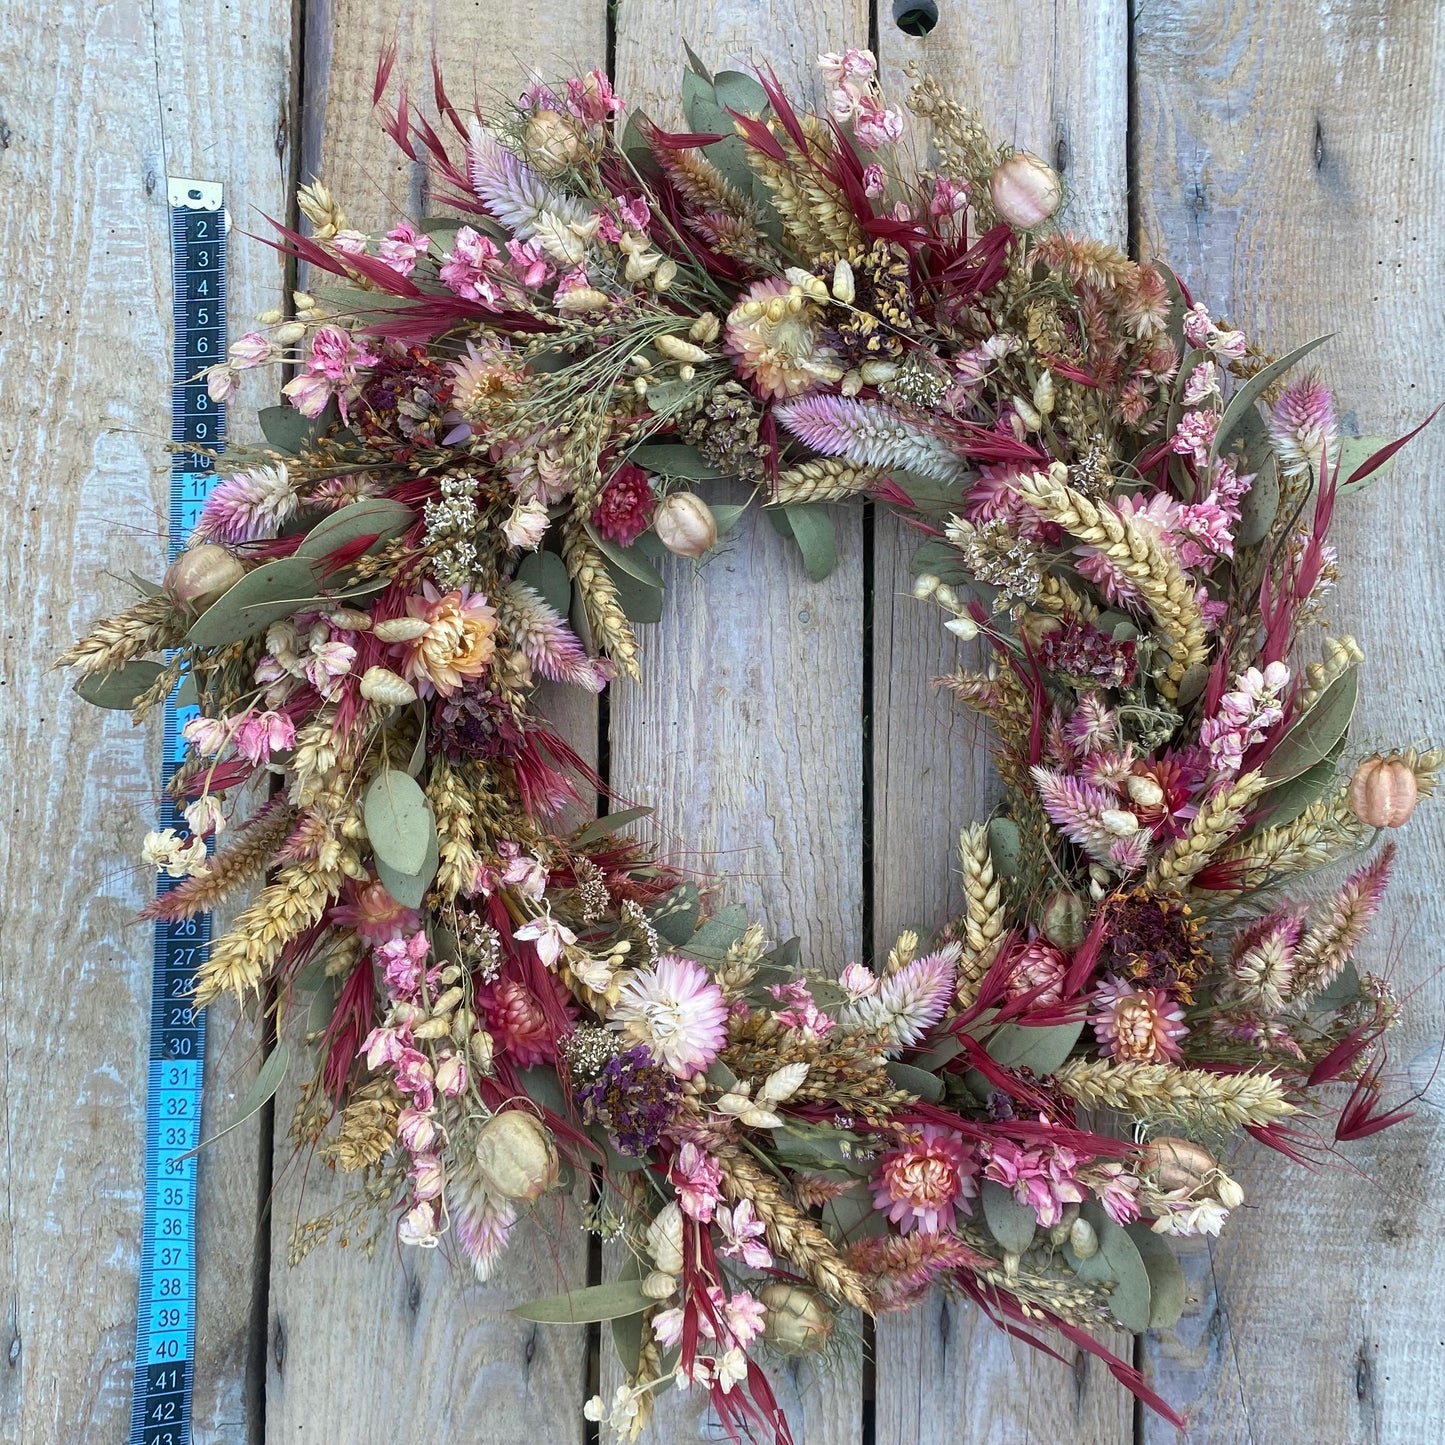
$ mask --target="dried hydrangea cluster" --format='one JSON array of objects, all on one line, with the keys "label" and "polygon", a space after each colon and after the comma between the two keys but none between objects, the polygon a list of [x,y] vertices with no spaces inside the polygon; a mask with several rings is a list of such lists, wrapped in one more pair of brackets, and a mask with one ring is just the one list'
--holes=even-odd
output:
[{"label": "dried hydrangea cluster", "polygon": [[[208,380],[222,398],[247,367],[288,363],[287,404],[262,414],[267,445],[227,453],[193,541],[158,586],[69,651],[87,697],[144,715],[186,676],[201,704],[176,786],[192,833],[148,837],[144,857],[171,876],[151,913],[180,918],[263,884],[200,969],[198,1000],[263,991],[283,1037],[315,1052],[294,1133],[359,1182],[345,1208],[298,1231],[296,1256],[331,1232],[431,1246],[448,1236],[484,1277],[530,1206],[586,1169],[601,1182],[589,1220],[629,1249],[622,1278],[523,1309],[535,1320],[617,1319],[628,1383],[587,1413],[635,1436],[659,1388],[701,1387],[731,1432],[789,1436],[759,1361],[829,1347],[840,1311],[901,1309],[941,1284],[1012,1325],[1055,1325],[1165,1412],[1135,1372],[1086,1333],[1109,1320],[1143,1331],[1178,1313],[1183,1278],[1161,1236],[1217,1232],[1242,1194],[1219,1160],[1241,1129],[1291,1156],[1309,1152],[1331,1080],[1348,1084],[1334,1138],[1361,1137],[1396,1118],[1378,1103],[1390,989],[1350,963],[1387,882],[1388,846],[1310,902],[1281,896],[1284,880],[1363,853],[1435,787],[1439,751],[1359,755],[1348,742],[1362,653],[1349,637],[1305,648],[1336,569],[1326,534],[1336,501],[1378,472],[1395,449],[1341,436],[1329,392],[1266,356],[1192,300],[1171,273],[1055,227],[1060,181],[1041,161],[994,148],[973,116],[921,78],[907,105],[932,125],[940,169],[914,174],[890,155],[905,118],[883,102],[872,55],[823,56],[829,113],[795,111],[770,77],[688,70],[682,135],[630,116],[600,73],[531,89],[505,114],[461,116],[438,84],[439,130],[401,103],[386,126],[454,215],[362,235],[320,184],[301,191],[310,232],[281,239],[321,283],[238,342]],[[649,857],[622,812],[566,834],[558,812],[599,784],[531,705],[540,678],[596,691],[639,668],[635,626],[659,617],[661,550],[703,558],[736,517],[694,487],[741,476],[821,576],[832,552],[828,503],[871,498],[919,527],[916,592],[989,659],[943,682],[991,723],[1005,803],[959,839],[965,911],[925,941],[909,932],[878,965],[800,958],[732,907],[705,916],[695,885]],[[1115,1110],[1133,1126],[1122,1138],[1094,1129],[1080,1110]],[[259,777],[276,791],[236,822]]]}]

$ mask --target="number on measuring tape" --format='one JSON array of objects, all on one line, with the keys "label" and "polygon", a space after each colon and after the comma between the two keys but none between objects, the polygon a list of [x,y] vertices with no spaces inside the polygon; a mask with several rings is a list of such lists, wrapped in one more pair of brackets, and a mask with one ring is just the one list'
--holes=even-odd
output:
[{"label": "number on measuring tape", "polygon": [[[143,1233],[130,1445],[189,1445],[195,1346],[195,1221],[197,1162],[192,1152],[199,1146],[206,1018],[191,1005],[196,970],[207,956],[211,937],[208,915],[173,923],[157,922],[153,958]],[[225,407],[212,401],[197,373],[225,356],[225,216],[221,184],[174,178],[168,180],[174,279],[174,331],[171,441],[218,451],[224,442]],[[205,452],[176,452],[170,476],[169,555],[178,554],[195,525],[214,476],[214,462]],[[181,705],[174,693],[164,705],[163,785],[185,757],[183,726],[199,709]],[[186,827],[179,806],[163,792],[159,827]],[[159,878],[158,893],[175,886],[173,879]]]}]

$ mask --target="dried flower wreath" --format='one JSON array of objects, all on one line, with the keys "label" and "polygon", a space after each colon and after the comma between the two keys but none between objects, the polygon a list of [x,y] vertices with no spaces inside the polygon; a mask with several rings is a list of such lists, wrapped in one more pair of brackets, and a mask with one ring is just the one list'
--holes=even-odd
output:
[{"label": "dried flower wreath", "polygon": [[[904,117],[884,103],[870,53],[822,56],[829,113],[797,111],[772,79],[689,67],[682,89],[688,134],[629,117],[601,73],[531,89],[501,116],[460,115],[437,80],[438,129],[401,98],[385,124],[402,151],[430,163],[446,217],[361,235],[320,183],[300,191],[309,230],[278,243],[330,281],[261,320],[207,376],[221,400],[249,367],[288,364],[287,404],[262,413],[266,446],[228,451],[194,537],[158,586],[68,650],[84,697],[144,717],[186,676],[202,705],[177,781],[191,834],[150,834],[143,855],[173,881],[148,912],[178,919],[270,877],[201,969],[197,1002],[265,991],[282,1038],[315,1046],[293,1136],[359,1181],[346,1206],[297,1230],[294,1259],[332,1233],[434,1247],[445,1236],[485,1278],[520,1214],[584,1170],[596,1180],[589,1224],[626,1245],[620,1277],[521,1309],[534,1321],[611,1321],[628,1382],[586,1412],[635,1438],[660,1388],[702,1386],[728,1430],[789,1436],[758,1357],[827,1349],[842,1310],[900,1310],[938,1284],[971,1298],[1009,1329],[1052,1325],[1171,1419],[1140,1376],[1087,1333],[1109,1321],[1137,1331],[1172,1323],[1184,1286],[1166,1236],[1218,1232],[1242,1191],[1218,1161],[1241,1129],[1295,1158],[1317,1143],[1302,1121],[1334,1113],[1338,1141],[1383,1128],[1381,1040],[1397,1009],[1385,983],[1350,966],[1391,869],[1388,845],[1313,903],[1282,897],[1281,882],[1367,849],[1434,789],[1441,751],[1350,754],[1360,648],[1342,636],[1305,664],[1299,645],[1335,575],[1330,515],[1404,444],[1341,437],[1328,391],[1286,375],[1318,342],[1272,361],[1194,302],[1171,272],[1055,228],[1060,179],[1037,158],[996,148],[975,116],[918,76],[907,106],[931,128],[937,169],[910,173],[889,163]],[[707,505],[693,485],[742,477],[817,578],[832,564],[830,504],[871,498],[919,529],[915,593],[994,660],[941,681],[991,724],[1005,803],[959,837],[966,910],[924,942],[906,932],[879,966],[800,958],[731,906],[706,917],[696,888],[626,834],[634,809],[559,836],[557,812],[598,782],[531,707],[537,678],[595,690],[639,667],[634,624],[659,618],[660,550],[704,558],[742,508]],[[241,824],[228,818],[247,783],[270,773],[281,786]],[[1122,1115],[1123,1137],[1095,1131],[1080,1109]],[[1353,1085],[1333,1110],[1318,1088]]]}]

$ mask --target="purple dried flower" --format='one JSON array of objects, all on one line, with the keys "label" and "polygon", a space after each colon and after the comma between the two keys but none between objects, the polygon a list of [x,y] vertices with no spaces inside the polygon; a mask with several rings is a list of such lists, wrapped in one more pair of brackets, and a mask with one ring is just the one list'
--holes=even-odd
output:
[{"label": "purple dried flower", "polygon": [[607,1130],[619,1152],[636,1158],[643,1155],[658,1143],[681,1101],[681,1087],[675,1075],[655,1063],[647,1046],[638,1045],[607,1059],[590,1082],[577,1089],[574,1097],[587,1123],[599,1123]]}]

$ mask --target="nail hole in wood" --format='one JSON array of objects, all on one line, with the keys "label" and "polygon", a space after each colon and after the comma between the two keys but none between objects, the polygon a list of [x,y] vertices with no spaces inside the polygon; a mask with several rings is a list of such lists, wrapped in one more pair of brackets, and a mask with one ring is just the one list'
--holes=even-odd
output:
[{"label": "nail hole in wood", "polygon": [[919,38],[927,36],[937,25],[939,17],[938,7],[934,0],[893,0],[893,18],[898,28],[906,34]]}]

